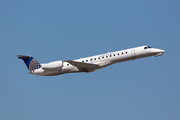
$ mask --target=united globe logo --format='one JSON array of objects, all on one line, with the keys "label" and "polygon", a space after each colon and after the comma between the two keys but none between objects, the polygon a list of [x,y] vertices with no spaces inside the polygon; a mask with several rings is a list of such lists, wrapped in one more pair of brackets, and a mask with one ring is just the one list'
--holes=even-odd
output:
[{"label": "united globe logo", "polygon": [[34,59],[30,62],[29,67],[29,71],[33,71],[34,73],[34,70],[41,68],[41,64],[36,60]]}]

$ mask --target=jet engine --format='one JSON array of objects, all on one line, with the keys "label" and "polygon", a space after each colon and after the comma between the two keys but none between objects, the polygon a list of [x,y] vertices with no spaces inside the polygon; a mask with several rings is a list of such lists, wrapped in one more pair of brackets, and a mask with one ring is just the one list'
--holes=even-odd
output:
[{"label": "jet engine", "polygon": [[46,70],[50,70],[61,69],[63,66],[63,61],[53,61],[55,62],[51,62],[46,64],[42,64],[42,69]]}]

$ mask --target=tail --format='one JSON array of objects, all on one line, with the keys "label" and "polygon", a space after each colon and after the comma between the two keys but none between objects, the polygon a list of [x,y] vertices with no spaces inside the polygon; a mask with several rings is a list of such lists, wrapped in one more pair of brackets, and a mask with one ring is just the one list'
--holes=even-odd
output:
[{"label": "tail", "polygon": [[18,58],[23,60],[27,67],[30,72],[31,72],[42,67],[40,63],[31,56],[17,55],[16,55]]}]

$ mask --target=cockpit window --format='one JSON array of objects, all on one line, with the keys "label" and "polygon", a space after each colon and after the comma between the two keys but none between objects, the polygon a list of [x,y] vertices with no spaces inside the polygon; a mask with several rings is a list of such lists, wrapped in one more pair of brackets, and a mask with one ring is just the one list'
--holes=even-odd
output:
[{"label": "cockpit window", "polygon": [[150,46],[147,46],[143,48],[145,49],[143,50],[151,48]]},{"label": "cockpit window", "polygon": [[146,49],[148,49],[148,47],[144,47],[144,51]]}]

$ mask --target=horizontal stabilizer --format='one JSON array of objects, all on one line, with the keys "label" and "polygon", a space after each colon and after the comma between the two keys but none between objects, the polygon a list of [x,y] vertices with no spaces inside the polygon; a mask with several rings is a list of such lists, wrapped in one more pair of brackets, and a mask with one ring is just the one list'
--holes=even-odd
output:
[{"label": "horizontal stabilizer", "polygon": [[32,56],[19,55],[15,55],[20,59],[24,59],[22,60],[28,59]]}]

